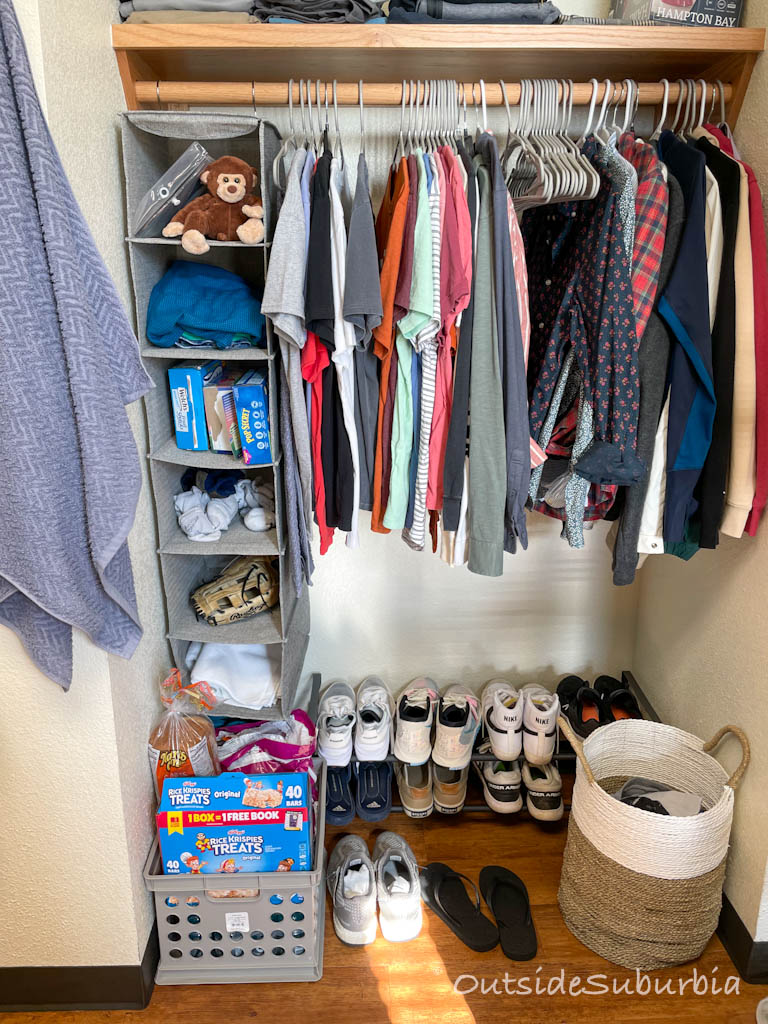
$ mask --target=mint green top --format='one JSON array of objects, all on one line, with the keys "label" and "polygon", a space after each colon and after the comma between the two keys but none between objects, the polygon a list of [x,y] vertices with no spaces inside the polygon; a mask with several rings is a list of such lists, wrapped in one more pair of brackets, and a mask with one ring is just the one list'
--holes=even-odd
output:
[{"label": "mint green top", "polygon": [[422,149],[416,149],[415,154],[418,165],[417,215],[414,231],[414,248],[410,298],[408,311],[399,323],[399,329],[405,338],[412,339],[425,327],[433,315],[434,306],[432,255],[432,232],[426,173]]}]

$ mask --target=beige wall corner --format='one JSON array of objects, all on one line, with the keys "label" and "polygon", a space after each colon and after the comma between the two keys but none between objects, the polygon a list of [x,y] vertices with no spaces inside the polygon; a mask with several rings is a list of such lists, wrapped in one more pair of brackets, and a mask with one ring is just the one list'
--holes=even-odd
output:
[{"label": "beige wall corner", "polygon": [[[764,801],[768,774],[768,747],[765,742],[768,720],[766,653],[768,649],[766,610],[768,603],[768,530],[764,527],[758,540],[746,538],[739,541],[724,538],[717,552],[700,552],[687,564],[670,557],[650,558],[641,572],[641,588],[634,667],[637,678],[663,720],[708,740],[723,724],[739,724],[747,733],[752,743],[752,761],[737,794],[726,892],[753,936],[762,941],[768,939],[768,904],[764,892],[768,844],[768,807]],[[725,742],[717,755],[729,770],[738,764],[739,747],[731,738]]]},{"label": "beige wall corner", "polygon": [[[640,682],[664,720],[707,738],[728,721],[743,726],[752,741],[752,762],[737,796],[726,892],[755,939],[768,942],[768,807],[765,803],[765,790],[768,783],[768,703],[765,698],[768,685],[768,521],[764,521],[757,540],[745,537],[737,541],[724,537],[717,552],[701,552],[687,565],[672,557],[650,558],[640,574],[641,587],[634,667]],[[765,193],[768,182],[768,153],[763,142],[768,125],[768,57],[759,58],[736,130],[737,143],[745,160],[752,165]],[[762,27],[766,22],[766,6],[763,0],[747,0],[745,26]],[[729,768],[738,754],[731,740],[722,754]]]},{"label": "beige wall corner", "polygon": [[[97,650],[83,635],[75,633],[74,679],[68,694],[38,672],[11,631],[0,627],[0,675],[9,711],[0,724],[0,770],[5,780],[1,802],[4,823],[0,843],[4,895],[0,917],[0,966],[121,965],[140,963],[154,917],[140,872],[153,835],[151,778],[147,767],[146,742],[151,722],[158,713],[157,684],[170,658],[164,636],[164,615],[155,553],[156,541],[144,458],[144,484],[130,546],[145,638],[130,663]],[[64,5],[54,0],[14,0],[41,99],[72,187],[127,310],[132,308],[125,250],[123,195],[117,115],[124,106],[109,37],[109,26],[116,16],[116,4],[75,0]],[[143,410],[137,405],[128,410],[141,452],[146,451]],[[72,28],[77,26],[77,59],[73,61]]]}]

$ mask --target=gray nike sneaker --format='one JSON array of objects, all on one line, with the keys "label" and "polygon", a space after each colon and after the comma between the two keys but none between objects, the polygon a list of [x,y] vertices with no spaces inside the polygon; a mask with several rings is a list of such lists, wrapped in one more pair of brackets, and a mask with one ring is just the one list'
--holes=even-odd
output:
[{"label": "gray nike sneaker", "polygon": [[370,944],[375,941],[377,930],[376,905],[376,890],[374,866],[363,838],[356,835],[346,835],[339,840],[330,855],[327,871],[327,884],[333,905],[333,921],[336,934],[342,943],[353,946]]},{"label": "gray nike sneaker", "polygon": [[418,936],[422,926],[421,892],[418,866],[411,848],[402,837],[392,832],[385,832],[377,837],[374,849],[373,858],[375,864],[380,926],[383,935],[389,942],[406,942]]}]

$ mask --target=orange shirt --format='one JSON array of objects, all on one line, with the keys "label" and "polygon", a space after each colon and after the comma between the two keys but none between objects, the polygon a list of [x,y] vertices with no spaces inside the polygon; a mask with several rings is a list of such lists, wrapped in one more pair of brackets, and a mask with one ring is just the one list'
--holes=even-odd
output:
[{"label": "orange shirt", "polygon": [[384,412],[394,340],[393,308],[401,257],[406,210],[409,192],[409,180],[406,160],[402,158],[395,174],[390,171],[390,181],[376,221],[376,234],[381,264],[380,282],[382,299],[382,322],[373,332],[374,352],[381,361],[381,369],[373,489],[373,506],[371,526],[374,532],[385,533],[390,532],[381,524],[385,510],[382,506],[382,436]]}]

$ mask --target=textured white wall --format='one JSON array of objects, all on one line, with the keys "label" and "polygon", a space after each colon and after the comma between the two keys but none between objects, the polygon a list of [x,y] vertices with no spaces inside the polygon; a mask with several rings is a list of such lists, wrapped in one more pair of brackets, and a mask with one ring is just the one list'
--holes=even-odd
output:
[{"label": "textured white wall", "polygon": [[[752,762],[737,795],[726,891],[738,912],[757,940],[768,941],[768,880],[765,873],[768,854],[768,808],[764,799],[768,776],[768,719],[766,653],[768,646],[768,522],[763,522],[758,538],[724,539],[716,552],[701,552],[687,565],[672,557],[650,558],[642,573],[636,649],[633,662],[638,678],[664,720],[708,739],[726,722],[743,726],[752,742]],[[768,195],[768,155],[763,142],[768,124],[768,60],[760,58],[735,133],[743,157],[753,166],[764,191]],[[764,26],[767,18],[764,0],[748,0],[744,25]],[[738,745],[732,739],[722,749],[722,761],[732,768],[738,761]]]},{"label": "textured white wall", "polygon": [[[152,925],[151,905],[140,874],[151,839],[151,780],[146,761],[146,741],[151,720],[157,713],[156,683],[169,658],[163,636],[164,616],[156,566],[154,530],[148,490],[145,486],[130,542],[145,638],[131,663],[108,657],[76,632],[74,682],[68,694],[35,670],[12,632],[0,627],[0,676],[11,714],[4,715],[0,727],[0,772],[4,776],[0,857],[4,882],[0,918],[0,965],[82,965],[138,963]],[[73,0],[64,5],[53,0],[14,0],[54,139],[91,230],[128,310],[131,306],[124,244],[123,205],[116,114],[124,106],[107,27],[115,18],[115,4]],[[142,410],[135,406],[129,411],[140,449],[146,450]]]}]

